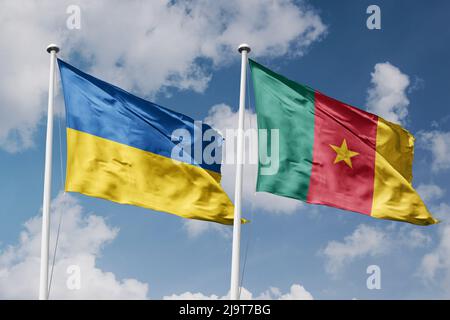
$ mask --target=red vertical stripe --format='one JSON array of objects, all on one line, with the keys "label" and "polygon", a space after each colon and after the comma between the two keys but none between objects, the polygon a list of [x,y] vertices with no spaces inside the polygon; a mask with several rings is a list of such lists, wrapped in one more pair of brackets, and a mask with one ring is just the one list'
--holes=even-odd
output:
[{"label": "red vertical stripe", "polygon": [[[373,195],[377,123],[377,116],[368,113],[316,92],[315,97],[315,113],[313,159],[313,163],[307,200],[308,203],[322,204],[370,215],[371,211]],[[352,169],[343,161],[335,162],[337,154],[330,145],[341,147],[345,138],[348,149],[359,154],[350,158],[352,165]]]}]

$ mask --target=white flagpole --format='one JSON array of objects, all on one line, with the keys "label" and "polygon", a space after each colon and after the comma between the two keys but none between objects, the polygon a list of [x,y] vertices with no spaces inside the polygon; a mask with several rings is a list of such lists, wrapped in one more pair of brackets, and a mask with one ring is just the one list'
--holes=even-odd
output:
[{"label": "white flagpole", "polygon": [[41,300],[48,300],[48,269],[49,247],[49,238],[50,218],[49,209],[50,211],[51,191],[52,167],[52,155],[53,133],[53,113],[54,95],[55,75],[56,55],[59,51],[59,47],[54,44],[50,44],[47,48],[47,52],[50,53],[50,73],[49,82],[48,105],[47,126],[46,141],[45,164],[44,182],[43,205],[42,209],[43,213],[42,220],[41,256],[40,267],[40,275],[39,298]]},{"label": "white flagpole", "polygon": [[241,70],[240,89],[239,112],[238,133],[237,138],[236,177],[235,181],[234,216],[233,232],[232,255],[231,282],[230,293],[230,300],[239,300],[240,286],[239,288],[240,272],[240,242],[241,220],[242,179],[243,163],[244,116],[245,108],[246,86],[247,56],[251,49],[247,44],[241,44],[238,49],[241,54]]}]

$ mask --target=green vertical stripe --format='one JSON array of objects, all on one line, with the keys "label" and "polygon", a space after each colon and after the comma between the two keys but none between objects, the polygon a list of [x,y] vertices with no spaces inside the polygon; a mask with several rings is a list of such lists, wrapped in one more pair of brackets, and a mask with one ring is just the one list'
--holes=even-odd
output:
[{"label": "green vertical stripe", "polygon": [[[264,191],[283,196],[299,199],[306,201],[308,192],[312,165],[314,134],[314,90],[296,83],[268,69],[252,60],[249,60],[253,81],[258,125],[258,129],[268,130],[268,138],[266,143],[263,135],[259,134],[259,165],[257,185],[257,191]],[[268,143],[267,148],[270,158],[271,142],[271,129],[279,129],[279,167],[278,172],[272,175],[262,175],[263,168],[270,166],[263,163],[264,144]]]}]

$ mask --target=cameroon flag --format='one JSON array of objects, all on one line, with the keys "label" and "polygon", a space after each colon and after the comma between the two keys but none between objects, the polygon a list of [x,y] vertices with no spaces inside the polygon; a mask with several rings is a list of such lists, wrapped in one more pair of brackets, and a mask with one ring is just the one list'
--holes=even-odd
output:
[{"label": "cameroon flag", "polygon": [[[260,157],[257,190],[297,199],[314,204],[320,204],[360,213],[378,218],[402,221],[420,225],[430,225],[438,222],[429,212],[412,185],[412,167],[414,148],[414,137],[400,126],[385,120],[375,115],[336,100],[308,87],[290,80],[250,60],[256,103],[258,129],[267,131],[267,141],[259,134],[259,149]],[[268,150],[278,150],[270,145],[279,142],[279,166],[275,173],[263,174],[266,161],[261,161],[262,153]],[[278,131],[279,141],[271,139],[274,129]]]}]

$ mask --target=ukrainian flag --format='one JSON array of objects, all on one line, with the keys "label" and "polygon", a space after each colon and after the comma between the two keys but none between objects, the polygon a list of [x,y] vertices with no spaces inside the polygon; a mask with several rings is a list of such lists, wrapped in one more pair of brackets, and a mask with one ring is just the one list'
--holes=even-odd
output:
[{"label": "ukrainian flag", "polygon": [[[134,205],[178,215],[182,217],[212,221],[227,224],[233,224],[233,204],[221,187],[220,163],[206,163],[194,158],[195,143],[200,143],[201,156],[208,146],[198,137],[211,128],[204,124],[199,126],[193,119],[137,97],[117,87],[100,80],[77,69],[62,60],[58,60],[61,76],[66,109],[67,133],[67,166],[65,190],[105,199],[120,203]],[[181,132],[196,139],[181,141],[183,137],[175,137],[173,132]]]}]

